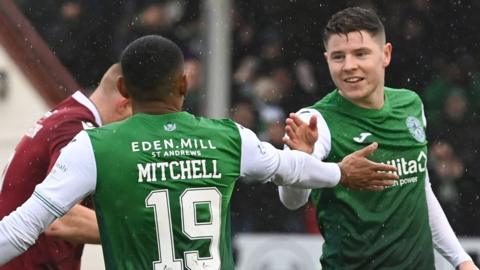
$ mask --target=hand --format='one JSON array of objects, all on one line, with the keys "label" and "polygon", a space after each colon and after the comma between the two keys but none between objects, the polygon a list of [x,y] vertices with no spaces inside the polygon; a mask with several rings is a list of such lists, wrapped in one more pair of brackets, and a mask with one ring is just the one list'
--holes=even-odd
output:
[{"label": "hand", "polygon": [[373,143],[368,146],[353,153],[343,158],[339,165],[341,172],[340,184],[346,187],[354,189],[376,191],[382,190],[387,186],[391,186],[394,184],[394,180],[398,179],[398,175],[389,172],[394,172],[397,170],[395,166],[373,162],[365,157],[374,152],[378,147],[378,143]]},{"label": "hand", "polygon": [[286,121],[285,131],[287,136],[283,137],[283,142],[292,149],[301,151],[305,152],[309,154],[313,153],[314,145],[318,138],[317,121],[316,116],[311,116],[309,124],[304,122],[294,113],[290,113]]},{"label": "hand", "polygon": [[62,217],[54,221],[44,232],[47,236],[68,241],[72,243],[79,243],[100,244],[100,239],[96,216],[94,211],[84,206],[77,204],[68,212]]},{"label": "hand", "polygon": [[466,262],[462,262],[457,268],[457,270],[479,270],[479,268],[472,262],[474,261],[464,261]]}]

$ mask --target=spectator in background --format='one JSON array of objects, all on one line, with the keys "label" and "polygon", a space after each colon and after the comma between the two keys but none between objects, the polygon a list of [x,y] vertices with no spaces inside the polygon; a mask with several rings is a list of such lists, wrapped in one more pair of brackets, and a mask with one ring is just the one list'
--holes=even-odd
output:
[{"label": "spectator in background", "polygon": [[272,122],[279,121],[279,119],[284,119],[284,113],[279,103],[283,96],[283,94],[278,86],[277,82],[269,76],[265,76],[263,77],[259,77],[254,83],[252,96],[256,103],[256,108],[258,109],[260,121],[262,125],[266,125]]},{"label": "spectator in background", "polygon": [[[291,212],[284,208],[281,204],[278,198],[276,187],[270,184],[259,184],[247,179],[243,179],[237,182],[236,188],[237,192],[232,196],[232,208],[231,212],[232,222],[232,234],[243,232],[302,232],[304,227],[301,216],[303,211]],[[260,135],[262,139],[280,148],[283,147],[282,137],[284,133],[283,128],[283,115],[279,116],[281,118],[272,118],[270,123],[264,123],[259,127],[256,109],[252,102],[248,99],[242,99],[233,105],[231,112],[231,118],[238,123],[257,132],[261,129]]]},{"label": "spectator in background", "polygon": [[116,29],[115,44],[116,55],[120,53],[126,45],[138,37],[150,34],[159,34],[178,42],[185,51],[194,55],[199,55],[204,48],[199,48],[198,41],[200,38],[200,28],[198,11],[200,6],[199,2],[186,0],[175,1],[171,0],[164,1],[158,0],[144,0],[140,1],[128,0],[123,2],[123,19],[120,27]]},{"label": "spectator in background", "polygon": [[56,16],[51,16],[55,19],[44,28],[41,28],[40,31],[46,41],[64,65],[68,68],[79,84],[85,88],[94,88],[95,84],[100,80],[104,72],[115,59],[112,48],[112,42],[115,22],[118,18],[119,4],[114,1],[107,1],[101,5],[98,5],[97,1],[89,0],[67,0],[62,2],[58,7]]},{"label": "spectator in background", "polygon": [[236,102],[232,107],[230,114],[231,119],[243,126],[257,132],[258,128],[258,121],[257,113],[253,104],[248,99],[244,99]]},{"label": "spectator in background", "polygon": [[[445,208],[447,215],[451,217],[452,227],[463,235],[474,235],[479,233],[473,226],[480,218],[476,210],[480,205],[476,191],[480,188],[478,177],[479,169],[478,163],[480,144],[476,135],[480,132],[480,126],[471,105],[474,98],[468,98],[465,90],[456,84],[445,88],[445,99],[441,101],[442,109],[439,113],[439,119],[429,127],[432,140],[430,154],[433,158],[431,163],[432,173],[432,178],[437,180],[433,185],[438,191],[440,201]],[[442,95],[441,88],[436,88],[438,95]]]},{"label": "spectator in background", "polygon": [[463,163],[458,157],[449,143],[440,141],[435,143],[434,143],[430,149],[430,164],[436,178],[440,181],[438,191],[439,200],[447,205],[458,205],[460,195],[455,182],[459,180],[464,174],[464,169],[465,165]]},{"label": "spectator in background", "polygon": [[203,67],[201,63],[198,59],[192,57],[185,60],[185,72],[187,79],[188,85],[188,89],[187,89],[189,93],[184,103],[184,109],[189,112],[193,114],[201,114],[201,104],[204,104],[205,94],[202,90],[204,78],[204,74]]}]

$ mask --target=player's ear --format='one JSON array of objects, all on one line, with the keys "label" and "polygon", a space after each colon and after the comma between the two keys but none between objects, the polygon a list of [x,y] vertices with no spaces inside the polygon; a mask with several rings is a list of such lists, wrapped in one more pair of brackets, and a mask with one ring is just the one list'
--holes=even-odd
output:
[{"label": "player's ear", "polygon": [[132,108],[130,99],[123,97],[122,97],[118,100],[116,108],[117,112],[121,117],[123,119],[132,115]]},{"label": "player's ear", "polygon": [[179,89],[180,93],[182,96],[186,96],[187,95],[188,83],[186,74],[182,74],[182,75],[179,81]]},{"label": "player's ear", "polygon": [[325,50],[324,55],[324,57],[327,62],[328,62],[328,54]]},{"label": "player's ear", "polygon": [[392,51],[392,44],[390,43],[386,43],[384,46],[383,50],[384,58],[384,67],[386,67],[390,64]]},{"label": "player's ear", "polygon": [[130,97],[130,96],[128,92],[125,84],[125,80],[123,76],[121,75],[116,78],[116,86],[119,92],[125,99],[129,99]]}]

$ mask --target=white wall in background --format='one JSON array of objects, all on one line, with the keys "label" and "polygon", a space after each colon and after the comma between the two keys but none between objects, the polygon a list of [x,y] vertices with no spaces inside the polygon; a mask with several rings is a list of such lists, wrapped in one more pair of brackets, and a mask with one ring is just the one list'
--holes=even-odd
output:
[{"label": "white wall in background", "polygon": [[[48,106],[43,100],[2,46],[0,46],[0,73],[6,74],[7,95],[5,99],[0,99],[0,174],[2,173],[8,159],[13,152],[15,146],[22,136],[34,123],[41,116],[48,110]],[[0,178],[0,185],[3,181],[3,178]]]},{"label": "white wall in background", "polygon": [[[321,268],[319,261],[322,251],[323,238],[319,235],[299,234],[240,234],[235,237],[233,242],[237,252],[237,270],[320,270]],[[465,250],[475,258],[480,258],[480,238],[461,238],[460,241]],[[435,262],[437,270],[455,270],[445,259],[435,252]]]}]

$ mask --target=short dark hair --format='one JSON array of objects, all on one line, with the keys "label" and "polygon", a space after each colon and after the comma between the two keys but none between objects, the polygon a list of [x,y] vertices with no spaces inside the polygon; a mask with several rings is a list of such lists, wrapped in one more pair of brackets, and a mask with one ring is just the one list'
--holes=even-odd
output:
[{"label": "short dark hair", "polygon": [[182,51],[175,43],[168,39],[157,35],[149,35],[137,39],[129,44],[122,53],[120,61],[125,82],[128,92],[134,100],[139,101],[163,100],[165,96],[169,93],[178,74],[183,74],[184,63],[184,59]]},{"label": "short dark hair", "polygon": [[346,35],[349,33],[354,32],[365,31],[369,33],[372,37],[381,34],[385,37],[385,31],[384,26],[379,17],[374,11],[367,9],[359,7],[349,7],[334,14],[329,20],[324,30],[323,36],[323,40],[325,47],[331,35],[337,34],[341,34]]}]

